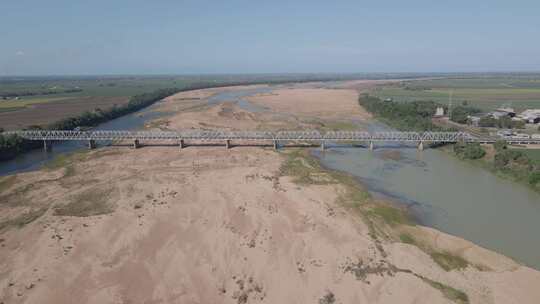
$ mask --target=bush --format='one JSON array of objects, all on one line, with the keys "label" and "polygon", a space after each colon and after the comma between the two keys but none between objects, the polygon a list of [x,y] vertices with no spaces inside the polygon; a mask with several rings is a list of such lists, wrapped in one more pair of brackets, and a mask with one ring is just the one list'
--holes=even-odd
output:
[{"label": "bush", "polygon": [[498,151],[506,150],[507,148],[507,142],[503,140],[497,140],[493,145],[495,150]]},{"label": "bush", "polygon": [[508,129],[513,128],[517,129],[521,129],[525,128],[525,122],[523,121],[515,121],[513,120],[509,117],[501,117],[500,119],[496,119],[491,116],[485,116],[480,119],[479,124],[480,127],[494,127]]},{"label": "bush", "polygon": [[468,122],[468,116],[471,115],[476,114],[481,112],[482,111],[478,109],[473,107],[463,106],[458,106],[453,109],[452,110],[450,114],[450,120],[451,120],[458,123],[464,124]]},{"label": "bush", "polygon": [[537,172],[532,172],[529,176],[529,184],[533,185],[534,186],[540,183],[540,171],[535,171]]},{"label": "bush", "polygon": [[524,121],[518,120],[520,121],[512,121],[512,127],[516,129],[524,129],[526,124]]},{"label": "bush", "polygon": [[505,149],[507,150],[502,150],[497,152],[494,159],[494,164],[495,168],[501,169],[505,169],[511,165],[519,166],[530,165],[530,160],[526,155],[520,151],[509,149]]},{"label": "bush", "polygon": [[498,126],[498,121],[494,118],[490,116],[483,116],[485,117],[481,117],[479,121],[479,126],[482,127],[494,127]]},{"label": "bush", "polygon": [[482,158],[486,154],[485,150],[481,147],[479,143],[457,143],[454,147],[454,151],[458,156],[459,157],[463,159],[477,159]]}]

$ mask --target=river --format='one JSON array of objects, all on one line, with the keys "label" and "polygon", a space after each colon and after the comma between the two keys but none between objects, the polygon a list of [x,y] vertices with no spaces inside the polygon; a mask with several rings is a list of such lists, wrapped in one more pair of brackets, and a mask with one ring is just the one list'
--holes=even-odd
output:
[{"label": "river", "polygon": [[[421,224],[467,239],[482,246],[509,256],[527,265],[540,270],[540,195],[524,186],[496,176],[490,172],[479,167],[459,160],[443,151],[430,149],[421,152],[412,147],[384,144],[373,151],[360,148],[330,148],[323,152],[314,149],[313,154],[320,159],[324,166],[352,174],[365,184],[373,195],[391,199],[399,203],[406,204]],[[52,152],[35,151],[11,161],[0,163],[0,175],[37,169],[45,162],[60,154],[86,148],[85,143],[63,143],[55,145]],[[148,108],[101,125],[97,129],[141,129],[147,121],[168,114],[154,111],[155,105]],[[212,96],[209,100],[210,105],[225,101],[232,101],[248,111],[267,111],[267,109],[250,103],[242,98],[253,94],[271,92],[271,86],[237,91],[226,91]],[[385,129],[386,127],[378,123],[370,123],[367,129]],[[388,158],[389,151],[394,155]]]}]

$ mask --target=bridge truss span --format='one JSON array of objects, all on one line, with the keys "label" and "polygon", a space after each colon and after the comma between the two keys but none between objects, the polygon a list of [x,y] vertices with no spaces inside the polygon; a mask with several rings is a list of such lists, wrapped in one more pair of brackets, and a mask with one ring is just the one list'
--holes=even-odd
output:
[{"label": "bridge truss span", "polygon": [[[424,149],[424,143],[451,143],[464,142],[493,143],[498,139],[491,137],[474,136],[466,132],[420,132],[400,131],[378,132],[354,131],[332,131],[322,132],[315,130],[256,131],[244,130],[239,131],[223,130],[187,129],[187,130],[153,131],[107,130],[91,130],[87,131],[73,130],[35,130],[7,131],[0,134],[5,135],[16,135],[27,140],[36,140],[43,141],[45,149],[50,149],[53,141],[88,141],[89,148],[96,148],[96,141],[112,141],[116,142],[127,141],[132,141],[135,148],[140,146],[140,141],[171,141],[176,143],[182,148],[186,146],[185,142],[189,141],[192,145],[198,142],[224,142],[227,148],[231,147],[231,142],[272,142],[276,150],[281,142],[320,144],[323,150],[326,142],[364,142],[368,144],[370,149],[374,149],[374,142],[416,143],[419,149]],[[540,139],[528,139],[517,138],[513,139],[503,139],[512,144],[540,144]]]},{"label": "bridge truss span", "polygon": [[477,138],[465,132],[376,132],[354,131],[333,131],[321,132],[314,130],[290,131],[238,131],[216,130],[188,129],[190,130],[166,131],[143,131],[109,130],[76,131],[72,130],[35,130],[13,131],[4,132],[5,135],[17,135],[28,140],[47,140],[54,141],[77,140],[198,140],[206,141],[217,140],[268,140],[291,141],[377,141],[400,142],[444,142],[475,141]]}]

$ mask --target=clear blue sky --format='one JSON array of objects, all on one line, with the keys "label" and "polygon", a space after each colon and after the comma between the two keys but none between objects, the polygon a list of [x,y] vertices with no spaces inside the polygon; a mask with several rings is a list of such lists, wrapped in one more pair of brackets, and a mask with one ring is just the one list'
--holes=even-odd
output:
[{"label": "clear blue sky", "polygon": [[434,0],[368,1],[355,0],[345,1],[236,1],[128,0],[51,1],[37,0],[0,0],[0,75],[92,74],[239,73],[326,72],[457,72],[480,71],[540,71],[540,0],[471,0],[438,1]]}]

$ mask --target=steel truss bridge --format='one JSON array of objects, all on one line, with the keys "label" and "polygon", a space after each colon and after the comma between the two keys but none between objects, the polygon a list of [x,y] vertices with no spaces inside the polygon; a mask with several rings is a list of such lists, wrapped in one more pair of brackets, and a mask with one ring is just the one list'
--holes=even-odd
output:
[{"label": "steel truss bridge", "polygon": [[[325,132],[313,131],[243,131],[209,130],[190,129],[175,131],[141,131],[107,130],[78,131],[72,130],[41,130],[7,131],[1,134],[8,135],[17,135],[25,139],[44,141],[45,149],[50,148],[50,143],[54,141],[88,141],[89,147],[94,148],[97,141],[132,141],[135,148],[139,147],[141,141],[169,141],[178,143],[183,148],[186,141],[194,142],[224,142],[227,147],[231,147],[231,141],[246,142],[244,141],[272,142],[276,149],[279,142],[304,142],[321,145],[324,150],[325,142],[367,142],[372,150],[374,142],[389,142],[416,143],[421,150],[424,143],[445,143],[468,142],[493,143],[496,138],[486,136],[485,138],[474,136],[466,132],[374,132],[352,131],[329,131]],[[540,139],[507,139],[508,143],[529,144],[540,144]]]}]

